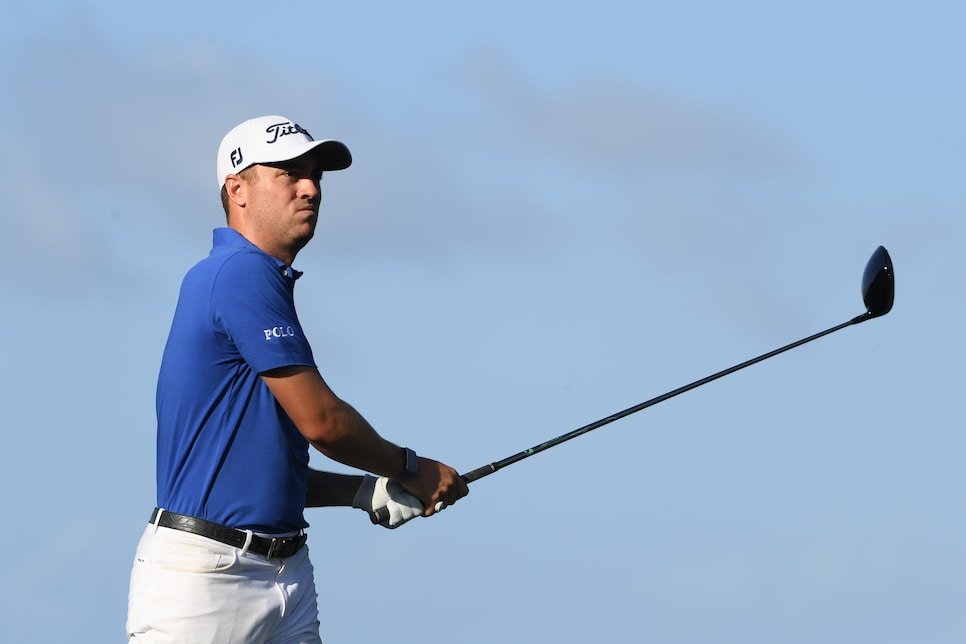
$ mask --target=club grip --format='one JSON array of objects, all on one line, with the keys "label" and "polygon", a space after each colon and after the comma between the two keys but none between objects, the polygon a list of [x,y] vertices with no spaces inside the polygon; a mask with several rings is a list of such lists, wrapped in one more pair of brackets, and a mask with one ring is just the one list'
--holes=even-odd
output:
[{"label": "club grip", "polygon": [[461,478],[468,484],[495,472],[498,469],[494,462],[461,475]]}]

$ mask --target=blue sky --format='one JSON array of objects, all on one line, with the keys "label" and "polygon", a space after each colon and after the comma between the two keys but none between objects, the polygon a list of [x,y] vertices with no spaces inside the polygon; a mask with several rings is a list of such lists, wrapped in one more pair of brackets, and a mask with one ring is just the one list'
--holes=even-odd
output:
[{"label": "blue sky", "polygon": [[0,165],[2,300],[7,319],[0,401],[5,448],[0,450],[6,579],[0,603],[0,631],[9,642],[122,641],[128,577],[135,544],[154,503],[154,383],[182,273],[209,250],[211,229],[222,224],[213,159],[220,137],[239,121],[265,113],[291,116],[318,137],[341,138],[355,155],[352,169],[325,177],[321,232],[299,257],[299,311],[326,379],[387,437],[467,471],[858,315],[862,268],[876,246],[886,245],[896,264],[897,304],[889,316],[847,329],[550,450],[475,483],[468,498],[439,516],[391,532],[374,528],[358,510],[308,512],[325,641],[469,642],[962,642],[966,637],[966,502],[961,465],[964,280],[959,265],[966,228],[964,8],[955,2],[673,3],[419,3],[415,6],[312,3],[154,6],[106,2],[9,3],[0,30],[0,116],[6,124]]}]

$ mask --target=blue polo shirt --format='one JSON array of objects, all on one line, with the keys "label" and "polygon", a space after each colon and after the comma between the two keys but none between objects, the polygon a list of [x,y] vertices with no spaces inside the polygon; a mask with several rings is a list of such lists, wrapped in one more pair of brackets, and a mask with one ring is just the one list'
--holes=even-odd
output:
[{"label": "blue polo shirt", "polygon": [[274,533],[294,531],[308,526],[303,517],[310,446],[279,405],[258,374],[279,367],[294,365],[315,366],[312,352],[299,323],[294,306],[293,289],[300,274],[253,245],[232,228],[216,228],[210,255],[190,269],[184,278],[160,370],[157,389],[157,503],[163,509],[242,529]]}]

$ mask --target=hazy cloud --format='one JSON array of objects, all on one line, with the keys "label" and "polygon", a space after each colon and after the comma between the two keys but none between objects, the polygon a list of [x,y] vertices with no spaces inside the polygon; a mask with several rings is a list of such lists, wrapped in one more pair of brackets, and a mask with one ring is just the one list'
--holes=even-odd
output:
[{"label": "hazy cloud", "polygon": [[604,73],[575,77],[564,87],[541,87],[536,80],[524,76],[496,52],[478,52],[467,62],[466,79],[479,94],[489,117],[480,124],[487,135],[533,153],[538,152],[572,163],[580,168],[598,168],[622,174],[647,170],[663,176],[677,172],[693,175],[703,172],[732,175],[743,172],[775,174],[801,163],[789,146],[732,109],[701,104],[634,84],[627,79]]},{"label": "hazy cloud", "polygon": [[[588,209],[605,230],[624,217],[636,228],[639,213],[678,199],[659,178],[676,175],[675,184],[690,196],[737,169],[758,173],[793,164],[789,152],[738,118],[636,88],[611,77],[581,78],[564,88],[540,88],[498,56],[477,54],[457,63],[458,79],[439,77],[440,89],[478,103],[467,115],[439,114],[438,130],[428,130],[425,123],[388,122],[346,81],[327,78],[321,65],[280,76],[272,61],[245,61],[245,83],[237,82],[235,57],[211,43],[153,43],[140,51],[124,52],[91,23],[81,21],[20,46],[2,68],[3,82],[13,90],[8,117],[17,124],[6,149],[16,150],[16,169],[4,173],[11,206],[6,213],[18,234],[3,241],[4,262],[12,266],[31,256],[70,259],[74,277],[109,270],[111,234],[119,246],[136,241],[124,235],[139,235],[157,242],[202,236],[222,222],[213,175],[213,152],[223,132],[244,118],[273,111],[300,119],[318,135],[343,137],[356,155],[353,169],[325,180],[325,217],[318,244],[324,252],[367,261],[382,257],[425,263],[472,255],[531,257],[550,251],[561,235],[586,235]],[[708,221],[666,220],[691,231]],[[420,106],[431,116],[437,108],[429,94]],[[536,180],[523,181],[521,165],[528,164]],[[600,189],[591,194],[586,184],[589,172]],[[128,228],[110,225],[120,217]],[[43,200],[30,198],[42,187]],[[30,70],[15,63],[30,59]]]}]

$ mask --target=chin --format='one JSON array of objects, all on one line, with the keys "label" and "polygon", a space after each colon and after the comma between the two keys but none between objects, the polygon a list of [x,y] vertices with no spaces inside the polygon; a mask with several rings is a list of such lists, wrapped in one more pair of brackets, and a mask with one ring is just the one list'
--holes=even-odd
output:
[{"label": "chin", "polygon": [[314,229],[304,234],[298,236],[294,239],[293,244],[299,250],[305,247],[314,236]]}]

